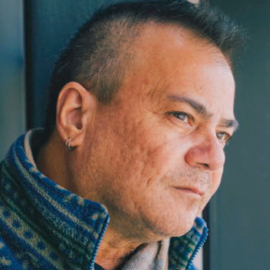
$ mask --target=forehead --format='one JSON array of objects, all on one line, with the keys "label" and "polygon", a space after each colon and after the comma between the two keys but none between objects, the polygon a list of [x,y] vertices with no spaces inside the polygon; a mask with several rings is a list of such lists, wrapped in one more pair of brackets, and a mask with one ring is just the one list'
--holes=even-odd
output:
[{"label": "forehead", "polygon": [[197,99],[200,103],[206,103],[206,106],[221,107],[225,110],[229,117],[233,117],[234,89],[234,79],[229,65],[226,59],[219,49],[206,41],[195,37],[190,31],[178,27],[164,26],[158,26],[154,24],[146,27],[138,40],[133,44],[134,48],[134,56],[127,72],[126,79],[123,90],[134,97],[143,98],[152,97],[152,101],[163,99],[170,95],[179,95]]}]

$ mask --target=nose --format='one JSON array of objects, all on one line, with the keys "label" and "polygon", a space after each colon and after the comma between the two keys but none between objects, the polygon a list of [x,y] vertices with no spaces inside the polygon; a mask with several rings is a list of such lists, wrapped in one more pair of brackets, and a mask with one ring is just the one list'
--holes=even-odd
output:
[{"label": "nose", "polygon": [[215,136],[208,136],[210,137],[204,139],[203,141],[198,144],[196,144],[188,150],[185,156],[185,160],[189,165],[208,171],[215,171],[220,169],[223,168],[225,161],[225,155],[223,147]]}]

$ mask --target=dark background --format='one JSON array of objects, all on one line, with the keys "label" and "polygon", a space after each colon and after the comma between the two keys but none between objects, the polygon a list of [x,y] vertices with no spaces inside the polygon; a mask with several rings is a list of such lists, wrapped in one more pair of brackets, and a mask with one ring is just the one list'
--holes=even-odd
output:
[{"label": "dark background", "polygon": [[217,270],[235,270],[239,269],[252,270],[261,270],[270,269],[270,213],[269,209],[270,203],[270,77],[270,1],[264,0],[212,0],[211,2],[221,7],[223,11],[243,25],[247,30],[250,38],[244,56],[235,73],[236,85],[235,114],[240,123],[240,128],[231,144],[227,150],[227,158],[223,180],[221,187],[210,206],[212,233],[211,239],[212,247],[210,252],[212,269]]},{"label": "dark background", "polygon": [[[235,74],[237,89],[236,93],[235,112],[237,118],[240,123],[240,128],[226,151],[227,157],[224,176],[221,187],[210,203],[207,214],[211,234],[205,250],[205,270],[263,270],[270,269],[270,229],[270,216],[269,212],[270,198],[270,69],[270,1],[256,0],[212,0],[211,2],[219,7],[247,29],[250,39],[244,55],[238,65]],[[2,158],[13,140],[27,129],[41,125],[44,114],[50,73],[57,57],[70,36],[91,14],[100,4],[106,4],[112,1],[80,0],[1,0],[0,5],[0,79],[1,83],[0,100],[0,154]]]},{"label": "dark background", "polygon": [[23,22],[23,8],[22,1],[18,0],[12,0],[10,1],[6,0],[2,1],[0,0],[0,160],[3,158],[10,145],[16,138],[20,134],[25,130],[26,123],[25,100],[25,77],[24,70],[25,72],[24,53],[24,37],[23,33],[24,29]]}]

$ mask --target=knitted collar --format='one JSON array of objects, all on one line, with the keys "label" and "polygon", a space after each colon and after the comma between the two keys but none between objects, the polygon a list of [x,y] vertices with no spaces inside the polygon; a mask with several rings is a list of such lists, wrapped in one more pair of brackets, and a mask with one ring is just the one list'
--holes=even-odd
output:
[{"label": "knitted collar", "polygon": [[[109,215],[107,210],[103,205],[80,197],[63,188],[42,174],[35,165],[32,157],[30,143],[30,134],[29,133],[18,138],[16,142],[12,145],[5,159],[2,164],[2,172],[5,177],[3,177],[0,188],[3,197],[16,203],[20,211],[36,223],[40,231],[57,251],[80,269],[93,269],[95,257],[97,253],[99,245],[107,227],[109,222]],[[194,226],[188,233],[181,237],[171,238],[169,252],[169,269],[182,270],[190,269],[192,261],[199,248],[203,245],[207,236],[207,229],[204,221],[200,218],[196,218]],[[39,239],[38,235],[34,235],[32,239]],[[34,131],[36,137],[40,131]]]}]

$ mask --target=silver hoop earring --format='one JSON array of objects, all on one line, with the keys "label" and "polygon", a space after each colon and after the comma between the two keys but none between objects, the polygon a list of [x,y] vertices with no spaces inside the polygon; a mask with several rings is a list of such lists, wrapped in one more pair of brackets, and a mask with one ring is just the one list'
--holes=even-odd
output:
[{"label": "silver hoop earring", "polygon": [[68,137],[67,138],[65,142],[66,146],[69,151],[71,150],[71,143],[72,139]]},{"label": "silver hoop earring", "polygon": [[66,146],[69,151],[72,151],[76,149],[76,146],[71,146],[72,139],[68,137],[67,138],[65,142]]}]

